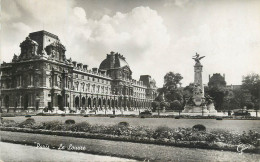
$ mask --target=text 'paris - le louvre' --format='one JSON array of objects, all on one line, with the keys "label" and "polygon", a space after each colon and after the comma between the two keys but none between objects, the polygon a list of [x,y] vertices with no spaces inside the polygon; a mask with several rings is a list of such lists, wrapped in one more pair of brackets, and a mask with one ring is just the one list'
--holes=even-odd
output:
[{"label": "text 'paris - le louvre'", "polygon": [[142,108],[151,109],[151,103],[157,95],[156,82],[148,75],[141,75],[139,81],[132,79],[132,72],[129,65],[121,54],[112,52],[106,56],[98,68],[89,69],[88,66],[66,58],[65,54],[66,50],[57,36],[46,31],[39,31],[30,34],[20,45],[21,51],[20,55],[14,55],[12,62],[8,63],[4,62],[1,66],[1,110],[4,112],[32,112],[36,111],[41,112],[47,109],[57,113],[58,110],[63,111],[78,112],[83,110],[90,111],[134,111]]}]

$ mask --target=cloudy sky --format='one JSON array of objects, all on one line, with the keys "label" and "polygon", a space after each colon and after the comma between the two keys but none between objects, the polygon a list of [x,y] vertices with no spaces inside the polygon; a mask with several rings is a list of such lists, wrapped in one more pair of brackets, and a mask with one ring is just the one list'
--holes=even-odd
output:
[{"label": "cloudy sky", "polygon": [[91,67],[98,67],[102,60],[106,58],[106,54],[112,51],[118,52],[124,55],[133,72],[133,77],[139,80],[139,75],[146,74],[150,74],[156,81],[158,86],[162,86],[163,82],[163,76],[170,71],[181,74],[184,78],[182,82],[184,86],[193,81],[193,68],[194,62],[191,58],[197,52],[202,55],[207,56],[202,60],[203,66],[203,75],[204,83],[208,83],[208,75],[215,73],[225,73],[227,84],[241,84],[242,76],[251,73],[256,73],[260,74],[260,1],[254,0],[147,0],[25,0],[1,0],[1,54],[1,61],[10,61],[14,53],[19,54],[20,52],[19,45],[29,33],[41,30],[45,30],[58,35],[62,43],[66,46],[67,52],[67,58],[72,58],[73,60],[87,64]]}]

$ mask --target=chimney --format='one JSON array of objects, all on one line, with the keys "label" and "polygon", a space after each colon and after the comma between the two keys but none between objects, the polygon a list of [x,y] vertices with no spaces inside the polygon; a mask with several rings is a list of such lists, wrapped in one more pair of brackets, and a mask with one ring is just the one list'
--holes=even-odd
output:
[{"label": "chimney", "polygon": [[78,62],[74,61],[72,62],[74,67],[76,67],[77,63]]},{"label": "chimney", "polygon": [[98,72],[98,68],[92,68],[92,70],[95,74],[96,73]]},{"label": "chimney", "polygon": [[77,66],[79,69],[82,69],[82,65],[84,65],[82,63],[78,63]]},{"label": "chimney", "polygon": [[115,55],[113,51],[111,51],[109,60],[110,64],[110,68],[114,68],[115,62]]},{"label": "chimney", "polygon": [[88,69],[88,65],[83,65],[83,69],[86,70]]}]

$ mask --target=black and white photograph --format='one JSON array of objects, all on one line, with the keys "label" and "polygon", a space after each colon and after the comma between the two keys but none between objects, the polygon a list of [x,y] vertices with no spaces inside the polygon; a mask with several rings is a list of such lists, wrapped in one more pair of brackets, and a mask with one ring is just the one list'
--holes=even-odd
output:
[{"label": "black and white photograph", "polygon": [[260,0],[0,0],[0,162],[112,162],[141,161],[220,162],[260,162]]}]

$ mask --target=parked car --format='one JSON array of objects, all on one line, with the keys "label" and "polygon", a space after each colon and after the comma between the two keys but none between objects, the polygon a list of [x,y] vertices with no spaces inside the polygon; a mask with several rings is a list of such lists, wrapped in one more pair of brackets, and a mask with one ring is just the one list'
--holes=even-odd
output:
[{"label": "parked car", "polygon": [[140,115],[152,115],[152,112],[148,110],[144,110],[146,111],[140,112]]},{"label": "parked car", "polygon": [[251,114],[246,110],[237,110],[239,111],[234,111],[234,114],[232,115],[237,116],[251,116]]}]

